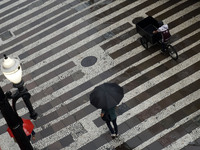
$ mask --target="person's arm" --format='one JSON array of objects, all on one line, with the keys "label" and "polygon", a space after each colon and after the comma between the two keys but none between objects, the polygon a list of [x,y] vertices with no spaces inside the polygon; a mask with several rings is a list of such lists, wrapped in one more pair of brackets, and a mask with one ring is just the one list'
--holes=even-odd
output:
[{"label": "person's arm", "polygon": [[155,34],[159,32],[156,30],[152,32],[154,33],[152,34]]},{"label": "person's arm", "polygon": [[32,140],[35,140],[36,139],[34,134],[32,137]]},{"label": "person's arm", "polygon": [[32,140],[35,140],[35,134],[34,129],[31,134],[32,134]]},{"label": "person's arm", "polygon": [[103,117],[105,113],[106,112],[102,109],[101,113],[101,117]]},{"label": "person's arm", "polygon": [[161,28],[163,27],[161,27],[156,30],[152,32],[154,33],[152,34],[155,34],[159,32],[162,32]]}]

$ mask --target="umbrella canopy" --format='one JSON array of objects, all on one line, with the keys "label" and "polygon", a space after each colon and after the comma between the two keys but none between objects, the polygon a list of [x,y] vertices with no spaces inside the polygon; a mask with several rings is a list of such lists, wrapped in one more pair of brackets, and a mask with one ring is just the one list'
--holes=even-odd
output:
[{"label": "umbrella canopy", "polygon": [[116,106],[121,101],[124,96],[124,92],[122,87],[115,83],[105,83],[96,87],[95,88],[90,95],[90,103],[94,106],[99,109],[99,108],[104,109],[106,110]]},{"label": "umbrella canopy", "polygon": [[[27,136],[31,135],[32,132],[34,127],[33,123],[29,120],[27,119],[23,119],[22,117],[23,123],[23,129],[25,133]],[[7,128],[7,131],[11,137],[15,137],[14,136],[10,128]]]}]

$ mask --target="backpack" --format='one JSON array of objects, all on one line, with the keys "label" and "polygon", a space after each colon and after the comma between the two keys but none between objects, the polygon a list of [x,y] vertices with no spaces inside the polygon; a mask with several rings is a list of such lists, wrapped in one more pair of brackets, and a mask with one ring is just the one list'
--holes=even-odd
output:
[{"label": "backpack", "polygon": [[170,39],[171,35],[169,31],[170,30],[166,30],[162,32],[161,31],[162,37],[162,41],[165,42],[166,42]]}]

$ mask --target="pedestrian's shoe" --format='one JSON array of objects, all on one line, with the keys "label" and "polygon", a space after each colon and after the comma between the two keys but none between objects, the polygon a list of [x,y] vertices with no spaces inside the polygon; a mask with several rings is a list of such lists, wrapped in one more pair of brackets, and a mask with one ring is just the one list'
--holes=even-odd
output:
[{"label": "pedestrian's shoe", "polygon": [[115,134],[115,137],[118,137],[119,135],[120,134]]},{"label": "pedestrian's shoe", "polygon": [[166,51],[162,49],[161,52],[163,54],[165,54]]},{"label": "pedestrian's shoe", "polygon": [[166,55],[166,48],[165,50],[161,50],[161,53],[164,55]]},{"label": "pedestrian's shoe", "polygon": [[114,139],[116,136],[116,134],[111,134],[111,137]]}]

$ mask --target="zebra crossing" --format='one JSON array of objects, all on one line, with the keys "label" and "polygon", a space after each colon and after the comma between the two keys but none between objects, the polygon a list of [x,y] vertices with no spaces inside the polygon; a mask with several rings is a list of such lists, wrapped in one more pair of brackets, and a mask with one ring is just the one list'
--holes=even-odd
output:
[{"label": "zebra crossing", "polygon": [[[38,149],[51,150],[60,149],[64,150],[117,149],[125,143],[130,149],[141,150],[196,149],[200,143],[199,112],[200,105],[199,96],[200,60],[199,56],[200,36],[199,30],[200,20],[200,2],[193,0],[186,0],[176,1],[164,0],[160,1],[154,0],[63,0],[35,0],[31,1],[25,0],[2,0],[0,4],[0,37],[4,36],[4,31],[10,31],[13,36],[6,40],[0,39],[0,53],[20,58],[22,63],[23,77],[27,88],[32,95],[31,100],[33,107],[39,115],[38,119],[32,122],[35,124],[36,140],[32,142],[33,147]],[[100,110],[95,109],[89,102],[89,94],[96,86],[106,82],[115,82],[124,88],[125,95],[117,109],[118,115],[117,122],[119,126],[120,137],[112,140],[106,125],[100,118]],[[139,42],[140,35],[136,32],[134,20],[149,15],[168,24],[172,35],[171,43],[179,54],[179,58],[176,62],[169,57],[160,53],[160,46],[152,46],[146,51]],[[2,150],[6,149],[19,150],[17,144],[11,139],[6,131],[7,127],[4,119],[0,114],[0,146]],[[17,113],[24,118],[29,118],[28,110],[20,99],[17,103]],[[93,66],[85,67],[81,64],[83,59],[89,56],[97,57],[97,61]],[[9,91],[12,86],[0,72],[1,80],[0,85],[4,91]]]}]

